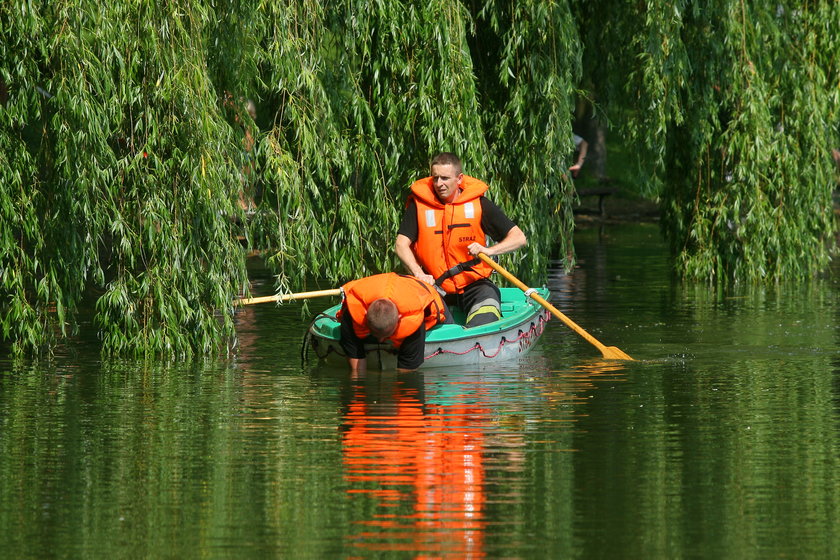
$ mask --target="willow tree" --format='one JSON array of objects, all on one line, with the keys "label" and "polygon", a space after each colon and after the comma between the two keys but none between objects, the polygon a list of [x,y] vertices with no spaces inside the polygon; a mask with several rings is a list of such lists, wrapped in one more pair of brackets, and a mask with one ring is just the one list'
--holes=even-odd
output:
[{"label": "willow tree", "polygon": [[239,181],[231,129],[220,112],[215,89],[207,77],[204,44],[214,13],[199,3],[179,3],[74,1],[70,2],[9,2],[0,7],[2,78],[9,91],[1,115],[0,211],[2,215],[2,321],[4,337],[12,340],[17,350],[34,350],[50,344],[53,335],[66,335],[74,313],[87,289],[96,290],[96,322],[106,353],[162,352],[177,354],[208,351],[233,329],[229,312],[231,295],[247,281],[232,221],[223,217],[234,212],[229,186]]},{"label": "willow tree", "polygon": [[[571,149],[569,122],[579,49],[567,2],[525,1],[516,4],[435,0],[420,4],[395,0],[312,2],[178,0],[173,2],[89,0],[29,2],[14,0],[0,5],[0,314],[3,336],[16,352],[35,352],[72,333],[77,311],[87,296],[95,300],[95,323],[107,354],[150,353],[176,356],[223,351],[234,337],[232,299],[247,289],[245,249],[260,248],[277,269],[279,288],[295,288],[313,276],[332,283],[397,267],[392,247],[408,184],[426,172],[430,155],[442,149],[461,153],[468,171],[492,184],[492,195],[530,234],[532,248],[518,266],[539,271],[559,239],[564,255],[571,226],[568,182],[563,178],[564,156]],[[252,152],[243,148],[242,127],[256,128],[243,108],[247,98],[256,99],[262,131]],[[262,198],[256,215],[248,221],[235,204],[238,191],[256,182]]]},{"label": "willow tree", "polygon": [[449,0],[414,3],[384,0],[378,2],[270,3],[264,6],[264,106],[274,119],[263,144],[266,209],[273,208],[282,219],[262,221],[254,239],[263,246],[277,248],[276,259],[289,286],[300,282],[302,272],[312,273],[312,262],[324,278],[347,278],[396,267],[392,247],[409,184],[428,173],[428,161],[436,151],[452,151],[462,155],[466,173],[480,177],[492,185],[490,196],[509,211],[531,238],[534,247],[521,267],[542,270],[555,243],[566,248],[572,226],[568,183],[563,176],[563,155],[571,150],[570,116],[579,57],[575,57],[577,38],[566,2],[475,3],[469,6]]},{"label": "willow tree", "polygon": [[582,19],[591,23],[604,11],[612,13],[611,24],[590,27],[585,43],[598,62],[591,75],[636,154],[648,192],[662,196],[664,232],[675,256],[677,268],[685,277],[721,281],[762,281],[806,278],[825,269],[833,244],[834,223],[831,194],[834,183],[829,149],[837,138],[838,66],[835,54],[840,46],[840,4],[831,0],[754,3],[741,0],[720,0],[629,3],[611,0],[581,6]]}]

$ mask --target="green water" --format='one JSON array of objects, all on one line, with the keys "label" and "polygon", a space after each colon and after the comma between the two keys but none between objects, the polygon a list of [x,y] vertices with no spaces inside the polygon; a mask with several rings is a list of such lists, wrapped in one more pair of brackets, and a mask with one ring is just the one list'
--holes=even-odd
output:
[{"label": "green water", "polygon": [[301,363],[300,346],[306,323],[297,304],[252,306],[239,315],[240,351],[233,360],[189,365],[99,360],[94,344],[84,339],[63,349],[52,362],[0,364],[0,555],[10,558],[632,558],[840,558],[840,335],[838,321],[840,287],[836,274],[793,288],[745,289],[717,295],[704,287],[684,287],[670,277],[665,252],[655,224],[578,232],[579,267],[571,277],[551,272],[552,302],[602,342],[620,348],[638,360],[630,363],[605,363],[596,349],[554,319],[536,348],[522,361],[481,369],[400,374],[376,371],[352,380],[344,369]]}]

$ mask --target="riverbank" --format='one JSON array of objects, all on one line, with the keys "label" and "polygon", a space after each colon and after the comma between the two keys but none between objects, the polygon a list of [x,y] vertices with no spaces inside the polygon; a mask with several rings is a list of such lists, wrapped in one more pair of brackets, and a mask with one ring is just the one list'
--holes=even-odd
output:
[{"label": "riverbank", "polygon": [[[585,194],[573,208],[576,227],[581,228],[598,225],[634,223],[657,223],[660,219],[660,209],[657,201],[639,196],[616,189],[612,189],[611,193],[606,195],[590,194]],[[833,194],[833,207],[836,220],[840,221],[840,190],[835,190]],[[840,222],[835,237],[835,243],[840,251]],[[580,189],[583,193],[596,191],[599,189]]]},{"label": "riverbank", "polygon": [[574,207],[575,223],[581,225],[596,223],[659,222],[660,217],[660,211],[658,202],[615,189],[581,189],[582,194],[578,203]]},{"label": "riverbank", "polygon": [[[583,195],[579,197],[579,201],[573,208],[576,223],[616,223],[639,222],[658,222],[660,218],[660,209],[657,201],[614,189],[602,189],[599,192],[612,191],[608,194],[598,194],[599,189],[580,189]],[[835,217],[840,221],[840,189],[833,192],[833,205]]]}]

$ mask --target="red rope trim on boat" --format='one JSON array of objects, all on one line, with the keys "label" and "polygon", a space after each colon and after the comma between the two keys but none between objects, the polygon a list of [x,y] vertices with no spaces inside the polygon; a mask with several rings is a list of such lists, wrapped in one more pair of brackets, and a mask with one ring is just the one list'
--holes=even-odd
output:
[{"label": "red rope trim on boat", "polygon": [[438,350],[424,358],[426,360],[441,354],[465,355],[476,350],[480,351],[485,358],[491,359],[499,355],[505,345],[519,342],[522,338],[528,338],[535,335],[539,335],[544,329],[545,325],[550,318],[549,314],[546,312],[539,315],[537,324],[532,323],[530,329],[525,332],[520,330],[517,337],[512,340],[502,339],[498,347],[495,352],[491,354],[487,353],[480,343],[476,343],[473,347],[463,352],[457,352],[438,348]]},{"label": "red rope trim on boat", "polygon": [[[528,338],[540,335],[551,316],[547,311],[538,316],[538,320],[536,324],[532,322],[528,331],[520,331],[515,339],[510,340],[503,338],[494,353],[488,353],[480,343],[476,343],[474,346],[463,352],[457,352],[440,348],[436,351],[424,358],[425,361],[437,355],[444,354],[465,355],[477,350],[481,352],[482,356],[486,358],[491,359],[499,355],[504,346],[518,342],[524,338]],[[340,356],[344,357],[343,353],[328,345],[326,350],[323,354],[319,351],[319,347],[318,343],[313,341],[310,345],[319,359],[324,359],[330,354],[334,353]]]}]

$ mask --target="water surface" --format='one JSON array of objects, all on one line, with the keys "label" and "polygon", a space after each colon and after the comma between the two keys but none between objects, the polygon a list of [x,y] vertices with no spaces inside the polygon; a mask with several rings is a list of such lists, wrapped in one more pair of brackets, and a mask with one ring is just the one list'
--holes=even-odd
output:
[{"label": "water surface", "polygon": [[[183,364],[100,360],[93,341],[81,340],[49,362],[0,364],[0,549],[11,558],[195,558],[377,558],[840,558],[840,498],[838,284],[835,273],[805,285],[715,292],[704,286],[684,286],[672,278],[656,225],[635,225],[578,231],[576,242],[580,263],[572,275],[550,271],[551,302],[605,344],[618,346],[637,361],[611,363],[559,321],[552,320],[536,348],[521,361],[489,367],[412,373],[374,372],[352,379],[345,370],[301,361],[301,338],[312,313],[302,316],[299,304],[250,306],[238,316],[239,352],[230,360]],[[270,291],[269,279],[255,266],[255,277]],[[333,302],[310,302],[311,312]]]}]

